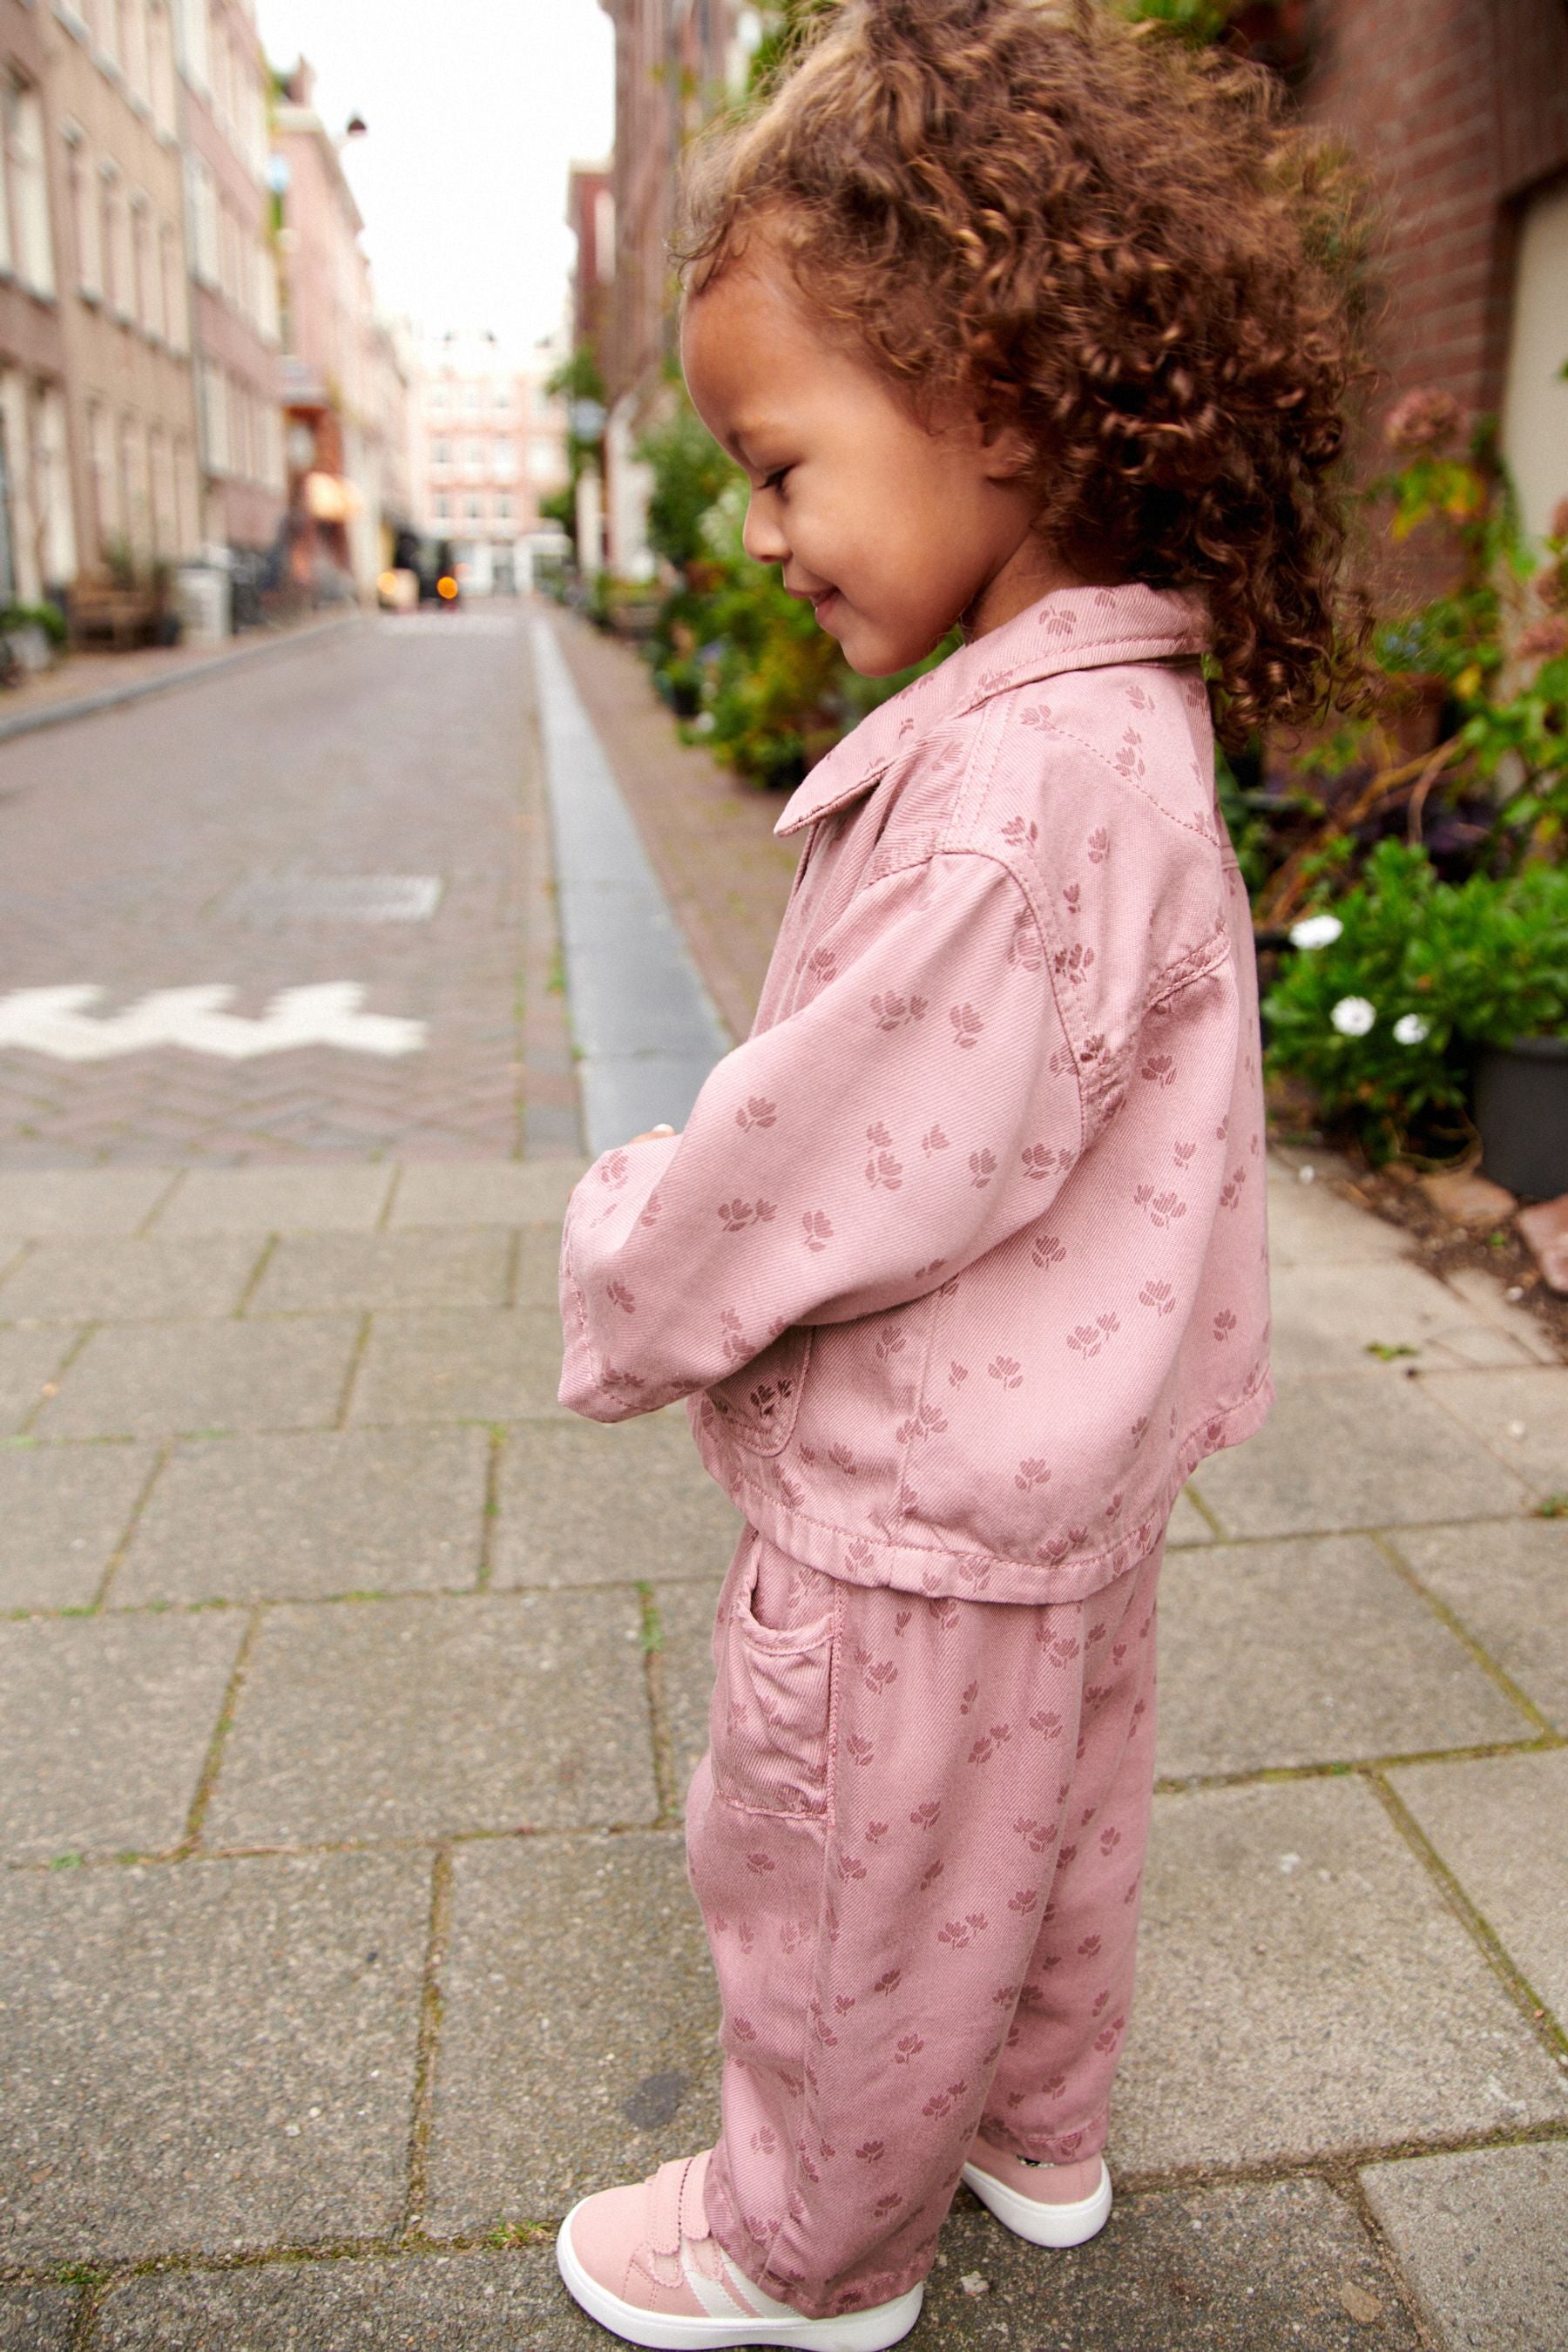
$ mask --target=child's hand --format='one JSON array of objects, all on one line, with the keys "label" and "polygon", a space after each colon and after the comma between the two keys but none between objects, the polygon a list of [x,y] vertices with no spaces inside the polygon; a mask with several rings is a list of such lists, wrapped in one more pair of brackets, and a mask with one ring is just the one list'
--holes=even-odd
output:
[{"label": "child's hand", "polygon": [[671,1125],[662,1123],[631,1139],[633,1144],[645,1140],[654,1139],[673,1135],[676,1131]]}]

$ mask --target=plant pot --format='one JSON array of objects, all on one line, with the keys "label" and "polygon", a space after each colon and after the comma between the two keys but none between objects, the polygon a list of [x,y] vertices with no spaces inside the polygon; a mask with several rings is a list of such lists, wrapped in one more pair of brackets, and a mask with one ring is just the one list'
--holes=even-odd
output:
[{"label": "plant pot", "polygon": [[1475,1084],[1475,1118],[1482,1140],[1482,1164],[1488,1176],[1515,1193],[1548,1199],[1568,1191],[1568,1038],[1524,1037],[1505,1048],[1485,1047],[1478,1062]]}]

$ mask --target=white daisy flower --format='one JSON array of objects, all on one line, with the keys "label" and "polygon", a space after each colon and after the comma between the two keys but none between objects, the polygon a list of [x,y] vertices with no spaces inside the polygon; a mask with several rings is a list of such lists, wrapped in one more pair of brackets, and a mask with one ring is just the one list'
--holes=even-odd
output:
[{"label": "white daisy flower", "polygon": [[1393,1034],[1395,1040],[1403,1045],[1415,1045],[1425,1041],[1430,1034],[1429,1024],[1417,1014],[1411,1012],[1400,1017],[1394,1025]]},{"label": "white daisy flower", "polygon": [[1342,921],[1331,914],[1321,913],[1303,919],[1290,929],[1289,936],[1291,944],[1299,949],[1311,950],[1331,944],[1342,936],[1343,927]]},{"label": "white daisy flower", "polygon": [[1376,1020],[1376,1009],[1370,1001],[1363,997],[1352,996],[1340,1000],[1333,1007],[1330,1016],[1333,1027],[1340,1034],[1351,1037],[1363,1036],[1371,1031]]}]

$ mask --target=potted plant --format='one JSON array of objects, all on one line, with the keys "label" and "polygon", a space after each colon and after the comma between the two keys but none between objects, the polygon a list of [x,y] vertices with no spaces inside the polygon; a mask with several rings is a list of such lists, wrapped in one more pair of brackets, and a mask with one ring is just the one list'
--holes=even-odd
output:
[{"label": "potted plant", "polygon": [[1568,871],[1542,861],[1500,877],[1479,873],[1457,885],[1442,882],[1423,848],[1385,840],[1372,853],[1360,883],[1294,924],[1281,973],[1264,1003],[1270,1068],[1308,1081],[1328,1122],[1354,1130],[1374,1160],[1405,1146],[1450,1150],[1467,1139],[1472,1106],[1488,1172],[1514,1191],[1544,1196],[1568,1188]]}]

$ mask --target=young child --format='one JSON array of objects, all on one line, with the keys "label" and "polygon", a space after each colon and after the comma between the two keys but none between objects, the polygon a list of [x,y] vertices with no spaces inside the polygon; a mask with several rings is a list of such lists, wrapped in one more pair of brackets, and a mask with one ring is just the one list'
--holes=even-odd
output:
[{"label": "young child", "polygon": [[1043,2247],[1079,2243],[1105,2222],[1107,2101],[1127,2026],[1153,1769],[1153,1601],[1168,1512],[1195,1464],[1258,1427],[1269,1402],[1260,1056],[1248,902],[1216,807],[1206,652],[1228,740],[1321,708],[1352,672],[1331,605],[1342,531],[1332,471],[1354,360],[1349,305],[1327,257],[1354,203],[1271,105],[1262,73],[1135,33],[1101,0],[849,0],[759,113],[710,142],[692,178],[682,357],[695,405],[751,482],[746,542],[868,674],[912,664],[961,622],[963,647],[876,712],[810,773],[776,828],[808,837],[752,1036],[710,1074],[682,1135],[658,1129],[599,1158],[573,1195],[563,1251],[563,1403],[611,1422],[687,1398],[702,1459],[748,1517],[718,1608],[710,1743],[688,1800],[688,1854],[723,1996],[723,2127],[715,2147],[577,2206],[557,2246],[565,2284],[594,2316],[632,2344],[877,2352],[914,2326],[942,2220],[963,2179],[1009,2230]]}]

